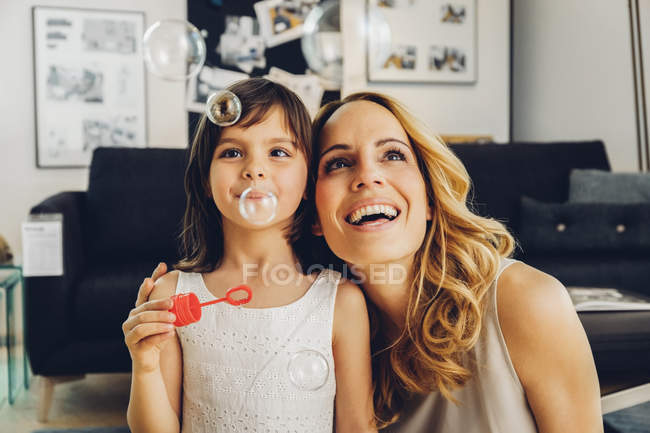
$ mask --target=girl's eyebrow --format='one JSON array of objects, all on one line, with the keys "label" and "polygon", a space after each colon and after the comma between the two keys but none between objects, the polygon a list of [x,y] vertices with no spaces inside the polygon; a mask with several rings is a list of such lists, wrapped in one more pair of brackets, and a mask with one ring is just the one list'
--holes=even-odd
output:
[{"label": "girl's eyebrow", "polygon": [[[321,158],[327,153],[334,150],[350,150],[351,146],[344,144],[334,144],[328,148],[320,154],[319,158]],[[410,147],[406,143],[399,139],[395,138],[384,138],[376,141],[374,146],[378,147],[387,143],[394,142],[400,143],[407,147]]]},{"label": "girl's eyebrow", "polygon": [[[297,148],[295,141],[287,137],[277,137],[266,140],[270,144],[285,143],[289,143],[295,148]],[[231,138],[227,137],[219,140],[217,146],[224,144],[231,144],[244,145],[245,141],[240,140],[236,138]]]}]

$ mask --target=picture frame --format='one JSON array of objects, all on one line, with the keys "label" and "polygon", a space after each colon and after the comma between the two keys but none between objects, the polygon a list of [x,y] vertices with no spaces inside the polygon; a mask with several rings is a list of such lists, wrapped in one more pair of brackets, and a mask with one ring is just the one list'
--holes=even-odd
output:
[{"label": "picture frame", "polygon": [[390,28],[390,41],[379,37],[367,38],[367,78],[369,82],[405,82],[474,83],[477,79],[477,21],[476,0],[366,0],[368,22]]},{"label": "picture frame", "polygon": [[127,147],[147,147],[146,90],[146,73],[143,58],[142,36],[144,32],[145,12],[35,6],[32,9],[34,71],[34,97],[36,136],[36,167],[41,168],[80,168],[89,166],[93,150],[100,146]]}]

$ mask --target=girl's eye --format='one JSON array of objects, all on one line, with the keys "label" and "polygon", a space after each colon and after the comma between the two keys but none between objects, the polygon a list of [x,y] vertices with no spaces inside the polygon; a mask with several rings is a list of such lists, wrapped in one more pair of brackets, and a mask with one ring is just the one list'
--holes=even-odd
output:
[{"label": "girl's eye", "polygon": [[384,154],[385,158],[389,160],[390,161],[404,161],[407,159],[406,158],[403,152],[397,149],[391,149]]},{"label": "girl's eye", "polygon": [[326,162],[324,166],[326,173],[328,173],[334,170],[340,169],[350,165],[349,162],[342,158],[332,158]]},{"label": "girl's eye", "polygon": [[288,152],[287,152],[283,149],[273,149],[271,152],[271,156],[276,157],[288,157],[290,156]]},{"label": "girl's eye", "polygon": [[234,158],[241,157],[242,153],[237,149],[228,149],[224,151],[223,151],[220,156],[222,158]]}]

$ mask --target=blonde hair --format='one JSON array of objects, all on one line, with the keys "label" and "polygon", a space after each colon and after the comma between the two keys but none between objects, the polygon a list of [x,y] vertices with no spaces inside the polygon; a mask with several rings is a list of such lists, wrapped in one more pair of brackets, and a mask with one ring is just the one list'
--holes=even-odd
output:
[{"label": "blonde hair", "polygon": [[350,95],[340,101],[332,102],[322,107],[313,123],[312,132],[315,158],[312,167],[313,177],[311,181],[314,186],[317,174],[318,136],[326,122],[337,109],[347,103],[355,101],[370,101],[385,107],[397,118],[410,140],[426,185],[427,195],[432,212],[432,220],[428,225],[424,241],[415,256],[412,277],[409,290],[405,324],[401,335],[391,343],[384,332],[376,308],[370,305],[372,328],[374,401],[378,427],[384,427],[397,421],[403,408],[406,392],[423,394],[438,390],[445,398],[455,402],[452,391],[465,385],[472,376],[472,371],[467,355],[477,342],[481,330],[487,292],[498,271],[500,258],[509,256],[514,248],[514,240],[504,225],[497,221],[474,214],[467,206],[467,197],[472,183],[463,164],[439,137],[432,133],[403,106],[393,98],[375,93],[362,92]]}]

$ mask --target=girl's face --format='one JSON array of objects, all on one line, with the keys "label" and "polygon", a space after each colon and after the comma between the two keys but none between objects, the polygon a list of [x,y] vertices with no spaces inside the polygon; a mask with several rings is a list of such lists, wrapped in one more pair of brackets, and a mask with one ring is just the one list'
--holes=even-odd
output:
[{"label": "girl's face", "polygon": [[211,193],[217,207],[224,217],[224,225],[228,219],[238,225],[253,228],[257,227],[245,220],[240,214],[238,208],[239,198],[243,191],[253,183],[275,194],[278,200],[276,215],[272,223],[279,222],[283,223],[292,218],[304,195],[307,178],[307,164],[304,154],[299,148],[291,132],[285,128],[283,111],[278,107],[273,107],[261,122],[246,128],[235,125],[223,128],[211,162],[209,180]]},{"label": "girl's face", "polygon": [[322,129],[319,139],[319,159],[315,198],[319,222],[315,228],[315,233],[324,235],[327,242],[334,253],[348,263],[358,265],[383,264],[411,258],[422,244],[426,231],[426,221],[431,218],[430,209],[427,203],[426,186],[407,134],[392,113],[378,104],[367,101],[355,101],[346,104],[336,110]]}]

